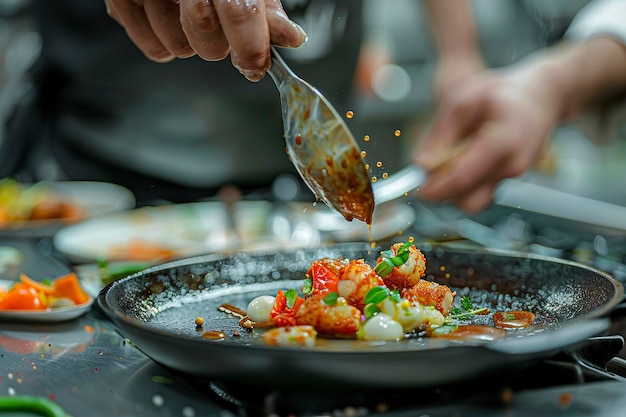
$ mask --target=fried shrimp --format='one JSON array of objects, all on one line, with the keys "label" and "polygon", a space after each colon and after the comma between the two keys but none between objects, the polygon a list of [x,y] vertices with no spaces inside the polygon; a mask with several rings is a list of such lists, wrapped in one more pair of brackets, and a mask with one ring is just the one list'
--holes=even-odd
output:
[{"label": "fried shrimp", "polygon": [[433,282],[425,280],[419,280],[416,284],[409,288],[406,288],[401,291],[401,296],[406,299],[412,302],[417,302],[425,306],[433,306],[446,317],[449,313],[454,299],[454,294],[449,287]]},{"label": "fried shrimp", "polygon": [[316,294],[306,299],[296,314],[296,323],[299,325],[310,325],[318,332],[325,335],[339,337],[355,337],[361,325],[361,313],[359,309],[346,303],[345,299],[339,297],[334,305],[328,305],[324,300],[324,294]]},{"label": "fried shrimp", "polygon": [[[391,289],[396,289],[400,290],[414,286],[421,278],[425,274],[426,266],[426,259],[420,250],[412,245],[408,248],[409,251],[407,260],[402,264],[394,267],[384,278],[384,284]],[[403,247],[404,243],[396,243],[389,248],[395,257]],[[377,260],[377,265],[385,260],[382,254]]]},{"label": "fried shrimp", "polygon": [[315,344],[317,333],[312,326],[304,325],[302,326],[298,326],[280,327],[268,330],[263,335],[264,342],[270,346],[280,346],[309,347],[313,347]]},{"label": "fried shrimp", "polygon": [[362,310],[365,305],[365,297],[369,290],[375,287],[383,284],[381,279],[371,266],[362,259],[351,260],[342,271],[337,287],[337,291],[340,297],[345,298],[349,304]]}]

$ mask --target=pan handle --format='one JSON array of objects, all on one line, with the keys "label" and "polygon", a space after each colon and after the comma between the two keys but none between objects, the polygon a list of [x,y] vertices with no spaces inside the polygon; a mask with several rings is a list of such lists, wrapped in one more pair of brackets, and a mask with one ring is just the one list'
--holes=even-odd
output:
[{"label": "pan handle", "polygon": [[484,345],[488,348],[501,353],[515,355],[532,354],[542,352],[561,350],[575,345],[591,337],[596,336],[608,330],[611,322],[609,318],[598,318],[589,320],[573,321],[562,326],[554,330],[536,334],[528,337],[506,339],[492,344]]}]

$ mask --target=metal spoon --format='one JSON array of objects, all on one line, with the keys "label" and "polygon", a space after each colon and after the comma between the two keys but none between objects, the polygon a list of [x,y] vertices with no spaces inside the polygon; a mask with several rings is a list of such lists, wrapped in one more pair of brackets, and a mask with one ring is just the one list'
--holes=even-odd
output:
[{"label": "metal spoon", "polygon": [[286,64],[274,47],[271,47],[272,65],[269,73],[280,93],[285,139],[290,159],[305,182],[318,199],[341,214],[349,221],[355,218],[371,225],[374,208],[374,197],[371,181],[360,151],[352,134],[339,114],[317,89],[298,77]]}]

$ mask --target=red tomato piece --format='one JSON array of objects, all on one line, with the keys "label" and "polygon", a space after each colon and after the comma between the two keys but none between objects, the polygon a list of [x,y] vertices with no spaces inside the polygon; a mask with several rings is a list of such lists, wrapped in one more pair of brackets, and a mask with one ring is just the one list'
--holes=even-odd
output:
[{"label": "red tomato piece", "polygon": [[0,301],[0,310],[42,310],[46,308],[40,298],[37,290],[22,283],[17,283],[4,295]]},{"label": "red tomato piece", "polygon": [[331,292],[337,292],[337,287],[339,279],[339,276],[332,271],[332,270],[322,263],[314,261],[309,270],[309,274],[312,281],[312,295],[319,294],[323,294]]},{"label": "red tomato piece", "polygon": [[270,314],[271,319],[277,327],[293,326],[296,325],[295,316],[297,311],[304,301],[302,297],[297,297],[294,304],[291,308],[287,308],[287,299],[283,290],[279,290],[275,298],[275,302]]}]

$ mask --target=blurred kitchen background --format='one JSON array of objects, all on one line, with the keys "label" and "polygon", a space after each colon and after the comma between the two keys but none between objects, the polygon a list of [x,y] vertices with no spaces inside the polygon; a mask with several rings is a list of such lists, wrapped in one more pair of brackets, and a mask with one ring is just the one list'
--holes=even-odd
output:
[{"label": "blurred kitchen background", "polygon": [[[592,262],[619,276],[625,275],[622,256],[626,247],[622,237],[626,220],[617,207],[602,204],[626,205],[626,187],[622,184],[625,176],[626,141],[598,145],[591,142],[576,125],[562,127],[555,131],[552,146],[536,169],[525,176],[522,181],[559,191],[542,197],[544,204],[535,211],[508,206],[497,206],[478,216],[467,218],[452,207],[431,207],[415,202],[411,203],[415,213],[412,232],[440,240],[464,238],[492,247],[530,250],[535,252]],[[392,174],[407,164],[408,151],[421,130],[427,123],[433,108],[431,89],[435,55],[421,3],[417,0],[363,0],[365,33],[363,51],[378,51],[362,60],[354,80],[354,93],[345,111],[353,110],[355,117],[348,121],[359,142],[367,152],[369,163],[382,162],[381,172]],[[502,67],[560,39],[574,15],[588,1],[578,0],[473,0],[483,54],[491,67]],[[2,0],[0,6],[0,122],[6,120],[15,104],[30,91],[29,79],[23,75],[39,54],[41,41],[32,24],[31,5],[28,0]],[[40,179],[59,179],[59,171],[42,155]],[[300,53],[306,55],[315,45],[315,34],[309,30],[310,41]],[[0,129],[0,148],[9,149],[12,145]],[[575,199],[569,205],[564,198],[573,195],[588,199]],[[564,210],[562,219],[557,210],[577,208],[573,214]],[[530,199],[538,197],[532,192],[525,196]],[[393,134],[397,130],[402,131],[400,138]],[[334,77],[333,72],[318,77]],[[366,135],[371,139],[367,142],[360,140]],[[626,131],[620,134],[626,140]],[[615,213],[617,218],[606,217]],[[548,215],[541,210],[547,207]],[[327,10],[331,15],[337,10]]]},{"label": "blurred kitchen background", "polygon": [[[352,109],[356,116],[351,122],[356,136],[370,135],[372,141],[364,144],[372,161],[382,159],[388,169],[393,170],[395,164],[405,165],[406,149],[428,117],[432,109],[431,84],[436,56],[427,27],[427,22],[420,0],[392,0],[387,2],[364,0],[364,53],[355,77],[355,90]],[[472,0],[483,52],[488,64],[493,67],[505,66],[544,46],[560,39],[573,16],[589,0]],[[33,24],[31,0],[3,0],[0,4],[0,120],[6,118],[20,96],[28,93],[28,80],[23,75],[36,58],[41,48],[41,43]],[[317,48],[315,33],[310,33],[309,40],[294,57],[301,58]],[[568,160],[577,157],[569,140],[565,156],[560,149],[558,154]],[[578,167],[568,167],[568,175],[574,175],[569,184],[581,181]],[[396,129],[403,131],[403,140],[390,141]],[[582,144],[581,154],[587,159],[592,157],[586,145]],[[304,2],[300,0],[286,0],[284,4]],[[319,13],[340,14],[333,10],[324,10]],[[54,168],[42,176],[55,176]],[[309,22],[301,22],[310,31]],[[335,6],[328,2],[327,9]]]}]

